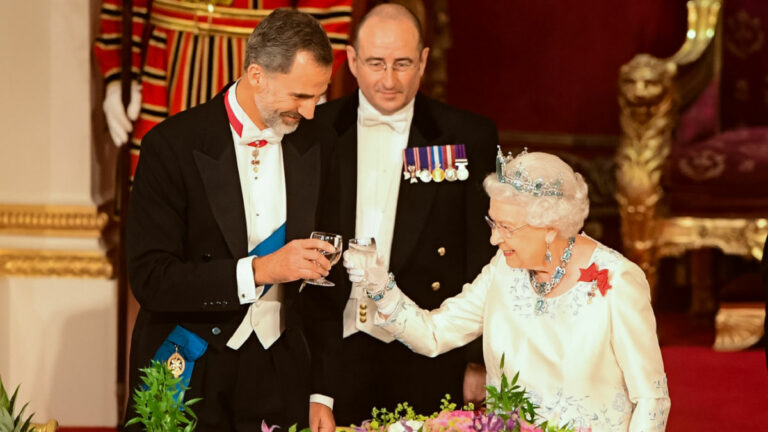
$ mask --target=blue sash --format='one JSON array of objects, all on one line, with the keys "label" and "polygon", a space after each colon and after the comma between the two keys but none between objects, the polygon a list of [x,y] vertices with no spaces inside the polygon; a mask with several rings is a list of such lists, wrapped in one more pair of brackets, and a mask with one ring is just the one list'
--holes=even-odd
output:
[{"label": "blue sash", "polygon": [[[273,253],[285,245],[286,235],[286,225],[284,222],[280,227],[273,232],[269,237],[264,240],[248,253],[251,256],[264,256]],[[271,284],[266,284],[262,296],[266,294],[271,287]]]},{"label": "blue sash", "polygon": [[[185,368],[180,377],[183,379],[179,383],[188,386],[193,370],[195,361],[203,355],[208,347],[208,343],[198,335],[182,327],[177,325],[162,344],[154,356],[154,360],[164,363],[178,350],[179,354],[185,359]],[[174,396],[178,402],[178,397],[181,393],[178,387]]]}]

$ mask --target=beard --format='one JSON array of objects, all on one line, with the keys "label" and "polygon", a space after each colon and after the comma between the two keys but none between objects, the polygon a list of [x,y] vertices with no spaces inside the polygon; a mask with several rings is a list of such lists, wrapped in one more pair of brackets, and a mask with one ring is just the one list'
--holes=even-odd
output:
[{"label": "beard", "polygon": [[[292,111],[284,111],[282,112],[269,103],[264,101],[262,101],[257,98],[255,101],[256,106],[265,124],[277,134],[284,135],[290,134],[296,130],[302,117],[298,112]],[[286,123],[283,117],[285,116],[293,119],[297,121],[290,123]]]}]

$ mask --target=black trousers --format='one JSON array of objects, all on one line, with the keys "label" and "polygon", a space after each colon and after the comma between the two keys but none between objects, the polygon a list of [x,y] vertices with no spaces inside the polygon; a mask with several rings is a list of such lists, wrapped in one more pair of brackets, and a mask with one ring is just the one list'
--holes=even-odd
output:
[{"label": "black trousers", "polygon": [[334,405],[334,413],[337,425],[359,424],[366,419],[370,419],[372,407],[385,408],[391,412],[400,402],[407,402],[419,413],[428,415],[439,410],[441,399],[447,394],[451,394],[451,400],[461,406],[463,402],[463,379],[466,362],[462,349],[453,350],[435,358],[430,358],[414,353],[404,345],[396,340],[386,344],[360,331],[343,340],[343,363],[340,368]]},{"label": "black trousers", "polygon": [[[259,431],[263,420],[268,426],[279,425],[283,431],[295,423],[300,429],[308,425],[309,399],[309,355],[306,343],[300,331],[288,328],[279,339],[267,351],[263,348],[255,334],[251,335],[244,345],[237,351],[227,348],[220,350],[210,347],[202,357],[196,361],[185,400],[201,397],[201,401],[191,406],[198,417],[197,432],[230,431]],[[131,399],[126,419],[135,416]],[[142,431],[142,425],[132,425],[127,431]]]}]

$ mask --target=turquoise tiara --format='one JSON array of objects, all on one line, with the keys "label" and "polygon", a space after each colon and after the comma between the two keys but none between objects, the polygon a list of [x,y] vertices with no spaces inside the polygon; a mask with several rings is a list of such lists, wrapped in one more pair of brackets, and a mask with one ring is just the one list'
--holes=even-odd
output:
[{"label": "turquoise tiara", "polygon": [[[534,179],[520,163],[516,165],[510,175],[506,172],[507,163],[515,159],[510,152],[504,157],[499,146],[497,146],[496,168],[496,172],[499,182],[510,185],[520,192],[526,193],[536,197],[553,197],[560,198],[563,196],[562,187],[562,178],[560,175],[555,181],[546,181],[540,177]],[[519,157],[528,153],[526,148],[516,156]]]}]

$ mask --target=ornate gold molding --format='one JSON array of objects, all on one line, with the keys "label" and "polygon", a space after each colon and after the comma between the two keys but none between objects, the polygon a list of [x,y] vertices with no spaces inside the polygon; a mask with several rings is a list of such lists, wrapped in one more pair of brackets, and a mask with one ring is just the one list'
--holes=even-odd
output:
[{"label": "ornate gold molding", "polygon": [[721,307],[715,318],[716,338],[713,348],[719,351],[734,351],[748,348],[758,342],[763,335],[764,331],[765,309],[762,303],[734,305],[727,307]]},{"label": "ornate gold molding", "polygon": [[768,219],[710,218],[677,217],[660,221],[660,227],[657,243],[661,256],[678,256],[689,250],[710,247],[718,248],[728,255],[752,256],[758,261],[762,259],[763,242],[768,234]]},{"label": "ornate gold molding", "polygon": [[44,424],[33,423],[31,424],[33,432],[56,432],[58,429],[58,423],[54,420],[50,420],[48,423]]},{"label": "ornate gold molding", "polygon": [[109,222],[109,215],[105,212],[99,211],[96,206],[72,206],[0,204],[0,234],[16,234],[40,236],[55,236],[78,237],[98,238]]},{"label": "ornate gold molding", "polygon": [[37,250],[0,249],[0,276],[33,277],[62,277],[85,278],[107,279],[112,277],[114,272],[113,265],[104,253],[85,251],[59,251]]}]

